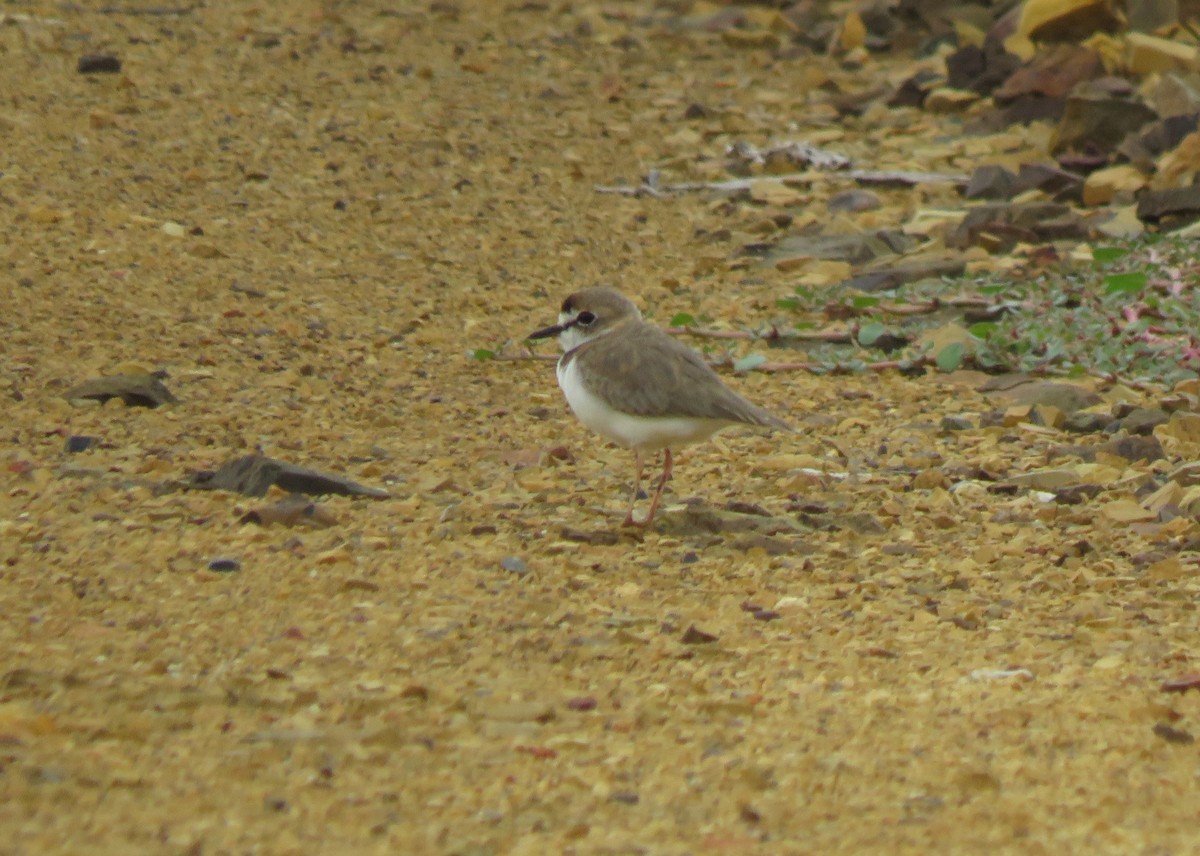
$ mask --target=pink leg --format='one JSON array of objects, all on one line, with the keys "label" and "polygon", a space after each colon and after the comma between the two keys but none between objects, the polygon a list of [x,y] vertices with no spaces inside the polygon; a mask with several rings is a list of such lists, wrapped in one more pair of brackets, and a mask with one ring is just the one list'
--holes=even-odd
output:
[{"label": "pink leg", "polygon": [[628,513],[622,525],[627,526],[634,526],[638,525],[634,518],[633,513],[640,490],[640,486],[643,470],[643,459],[641,451],[635,448],[635,464],[636,470],[634,486]]},{"label": "pink leg", "polygon": [[651,503],[647,518],[642,525],[649,526],[653,520],[666,484],[671,475],[673,462],[671,452],[669,448],[664,450],[664,466],[662,476]]}]

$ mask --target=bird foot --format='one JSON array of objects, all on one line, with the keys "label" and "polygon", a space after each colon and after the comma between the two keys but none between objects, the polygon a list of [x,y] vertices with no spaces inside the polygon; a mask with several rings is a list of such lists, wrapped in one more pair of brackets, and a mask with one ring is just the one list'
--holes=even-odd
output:
[{"label": "bird foot", "polygon": [[632,511],[626,517],[621,525],[624,527],[631,527],[646,530],[650,528],[657,516],[648,515],[643,518],[637,518]]}]

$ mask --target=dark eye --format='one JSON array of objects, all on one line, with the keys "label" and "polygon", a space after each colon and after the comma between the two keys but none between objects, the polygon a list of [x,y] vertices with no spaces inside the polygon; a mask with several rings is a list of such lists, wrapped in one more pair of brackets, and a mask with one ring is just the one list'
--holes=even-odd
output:
[{"label": "dark eye", "polygon": [[582,311],[576,317],[576,322],[584,326],[589,325],[595,321],[595,315],[588,311]]}]

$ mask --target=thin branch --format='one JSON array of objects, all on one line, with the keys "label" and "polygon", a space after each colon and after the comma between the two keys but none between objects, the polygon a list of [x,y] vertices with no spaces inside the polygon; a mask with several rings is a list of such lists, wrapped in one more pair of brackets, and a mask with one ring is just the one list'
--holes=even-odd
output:
[{"label": "thin branch", "polygon": [[855,373],[861,371],[875,372],[888,370],[921,367],[932,364],[931,360],[923,358],[908,360],[887,360],[857,365],[852,369],[847,366],[804,362],[763,362],[749,370],[770,373],[794,372],[798,371],[819,374]]},{"label": "thin branch", "polygon": [[781,331],[773,325],[767,333],[757,333],[739,330],[719,330],[707,329],[690,326],[665,327],[667,334],[678,336],[693,336],[699,338],[749,341],[808,341],[832,343],[847,343],[851,341],[851,334],[846,331],[805,330]]},{"label": "thin branch", "polygon": [[494,361],[513,362],[530,361],[557,362],[560,356],[552,354],[539,354],[528,351],[523,353],[509,354],[499,353],[489,358]]},{"label": "thin branch", "polygon": [[594,186],[595,192],[639,197],[646,196],[662,197],[671,194],[698,192],[714,192],[733,193],[751,190],[753,186],[767,184],[786,184],[790,182],[803,185],[810,184],[819,175],[849,178],[860,184],[874,185],[885,184],[899,184],[909,186],[926,183],[950,183],[958,185],[967,183],[968,176],[956,174],[895,171],[851,170],[847,171],[800,172],[777,175],[766,175],[711,182],[685,182],[663,185],[650,181],[645,181],[635,186]]},{"label": "thin branch", "polygon": [[190,6],[147,6],[143,8],[138,8],[131,6],[105,6],[96,11],[102,14],[143,14],[150,17],[165,18],[172,16],[184,16],[184,14],[191,14],[204,4],[195,3]]}]

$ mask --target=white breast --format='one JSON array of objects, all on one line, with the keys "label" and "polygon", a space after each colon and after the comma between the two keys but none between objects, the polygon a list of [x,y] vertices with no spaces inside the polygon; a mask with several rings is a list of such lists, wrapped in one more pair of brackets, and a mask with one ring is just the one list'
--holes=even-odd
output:
[{"label": "white breast", "polygon": [[572,360],[564,366],[560,359],[557,370],[558,381],[572,410],[584,425],[622,447],[652,451],[705,440],[730,423],[722,420],[675,416],[643,416],[623,413],[588,390],[582,381],[578,360]]}]

